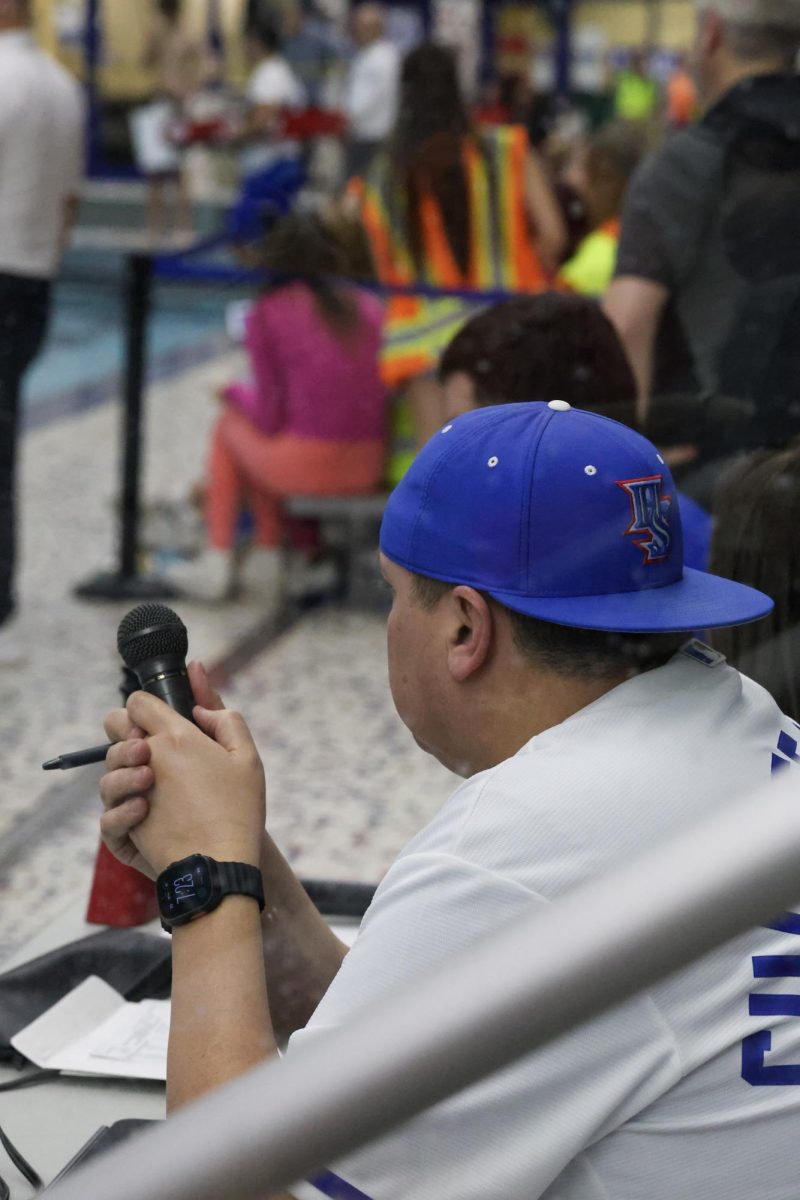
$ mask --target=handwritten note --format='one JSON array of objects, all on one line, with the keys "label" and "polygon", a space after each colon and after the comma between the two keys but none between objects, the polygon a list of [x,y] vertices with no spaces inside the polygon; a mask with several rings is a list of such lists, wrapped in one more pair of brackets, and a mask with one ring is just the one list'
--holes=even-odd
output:
[{"label": "handwritten note", "polygon": [[144,1079],[165,1080],[170,1007],[169,1001],[146,1001],[130,1003],[98,977],[91,976],[11,1040],[15,1048],[38,1066],[75,1074],[106,1075]]}]

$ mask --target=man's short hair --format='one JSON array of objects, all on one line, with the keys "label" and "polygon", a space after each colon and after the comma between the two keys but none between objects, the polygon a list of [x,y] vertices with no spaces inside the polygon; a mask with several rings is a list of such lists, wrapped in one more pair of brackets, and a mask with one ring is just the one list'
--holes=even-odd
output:
[{"label": "man's short hair", "polygon": [[[533,665],[566,678],[589,680],[603,680],[625,673],[635,675],[665,665],[688,639],[686,633],[618,633],[585,629],[559,625],[521,614],[499,604],[487,595],[489,603],[507,613],[510,619],[515,644],[523,657]],[[413,574],[413,597],[422,607],[430,611],[457,585]]]},{"label": "man's short hair", "polygon": [[800,47],[800,6],[796,0],[696,0],[700,12],[715,11],[725,24],[726,41],[733,54],[744,61],[760,61],[773,59],[788,69],[794,68]]},{"label": "man's short hair", "polygon": [[552,292],[500,302],[470,320],[454,338],[441,357],[439,374],[442,381],[458,370],[467,374],[474,384],[476,403],[481,406],[545,399],[561,399],[578,408],[601,412],[631,426],[635,422],[636,384],[626,353],[612,324],[594,300],[581,296]]}]

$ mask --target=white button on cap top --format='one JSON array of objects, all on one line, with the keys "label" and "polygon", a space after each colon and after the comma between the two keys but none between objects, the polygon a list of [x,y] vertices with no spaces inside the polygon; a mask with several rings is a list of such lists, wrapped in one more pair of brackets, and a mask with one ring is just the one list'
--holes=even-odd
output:
[{"label": "white button on cap top", "polygon": [[554,400],[549,402],[548,403],[548,408],[555,411],[562,412],[570,411],[572,406],[568,402],[561,400]]}]

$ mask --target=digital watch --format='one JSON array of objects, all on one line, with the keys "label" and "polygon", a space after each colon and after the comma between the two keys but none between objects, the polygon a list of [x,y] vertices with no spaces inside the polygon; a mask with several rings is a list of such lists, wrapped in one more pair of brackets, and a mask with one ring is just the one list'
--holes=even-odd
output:
[{"label": "digital watch", "polygon": [[260,870],[252,865],[236,862],[219,862],[202,854],[195,854],[168,866],[157,878],[157,894],[162,926],[167,932],[215,910],[227,895],[244,895],[257,899],[261,912],[265,906],[263,883]]}]

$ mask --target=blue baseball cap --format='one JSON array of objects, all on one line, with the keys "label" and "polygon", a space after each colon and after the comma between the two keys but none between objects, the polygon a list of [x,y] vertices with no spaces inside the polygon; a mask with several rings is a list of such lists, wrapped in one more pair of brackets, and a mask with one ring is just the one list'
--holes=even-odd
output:
[{"label": "blue baseball cap", "polygon": [[641,435],[617,422],[557,401],[492,406],[465,414],[441,429],[421,452],[389,499],[381,531],[380,547],[388,559],[411,572],[439,580],[475,586],[511,610],[550,622],[580,628],[625,632],[686,632],[747,623],[769,614],[774,601],[752,588],[684,566],[680,511],[670,471],[654,446]]}]

